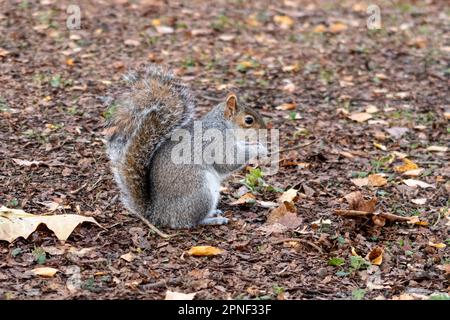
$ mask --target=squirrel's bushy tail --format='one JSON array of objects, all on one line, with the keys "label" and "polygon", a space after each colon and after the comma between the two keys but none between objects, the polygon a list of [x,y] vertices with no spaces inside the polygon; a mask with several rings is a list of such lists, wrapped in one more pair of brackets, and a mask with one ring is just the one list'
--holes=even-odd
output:
[{"label": "squirrel's bushy tail", "polygon": [[116,181],[121,191],[122,200],[127,209],[137,214],[145,215],[150,197],[148,187],[148,167],[154,153],[163,141],[168,139],[173,131],[184,126],[191,121],[195,104],[194,100],[187,87],[175,79],[170,72],[156,65],[151,65],[141,70],[131,72],[125,76],[125,80],[130,84],[130,90],[120,99],[115,113],[109,122],[107,132],[108,136],[107,140],[108,154],[112,164],[112,169]]}]

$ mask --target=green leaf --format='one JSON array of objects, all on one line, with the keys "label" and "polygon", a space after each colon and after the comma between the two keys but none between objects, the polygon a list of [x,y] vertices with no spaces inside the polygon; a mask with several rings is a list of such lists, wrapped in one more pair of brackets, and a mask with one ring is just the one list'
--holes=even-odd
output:
[{"label": "green leaf", "polygon": [[364,297],[366,293],[366,290],[364,289],[356,289],[352,291],[352,298],[355,300],[362,300]]},{"label": "green leaf", "polygon": [[33,255],[35,260],[38,264],[44,264],[46,261],[46,254],[45,250],[41,247],[36,247],[32,252]]},{"label": "green leaf", "polygon": [[351,256],[350,259],[350,265],[352,270],[354,271],[362,269],[367,269],[370,265],[370,263],[363,258],[359,256]]},{"label": "green leaf", "polygon": [[349,272],[341,271],[339,271],[335,273],[335,275],[340,277],[344,277],[349,275]]},{"label": "green leaf", "polygon": [[53,76],[50,81],[50,85],[54,88],[59,88],[61,84],[61,77],[58,73],[57,75]]},{"label": "green leaf", "polygon": [[22,249],[20,248],[14,248],[11,252],[12,257],[15,257],[21,254],[22,253]]},{"label": "green leaf", "polygon": [[332,258],[328,261],[328,265],[335,266],[340,266],[344,264],[345,262],[345,260],[343,258],[335,257],[333,258]]},{"label": "green leaf", "polygon": [[450,300],[450,296],[447,294],[436,294],[431,296],[430,295],[429,300]]}]

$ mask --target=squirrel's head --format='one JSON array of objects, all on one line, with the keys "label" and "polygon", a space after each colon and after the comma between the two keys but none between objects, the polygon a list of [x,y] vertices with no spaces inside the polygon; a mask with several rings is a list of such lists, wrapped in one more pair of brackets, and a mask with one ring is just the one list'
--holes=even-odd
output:
[{"label": "squirrel's head", "polygon": [[243,104],[238,103],[236,95],[231,93],[227,97],[225,102],[224,117],[231,122],[236,126],[243,129],[265,129],[266,126],[261,115],[254,109]]}]

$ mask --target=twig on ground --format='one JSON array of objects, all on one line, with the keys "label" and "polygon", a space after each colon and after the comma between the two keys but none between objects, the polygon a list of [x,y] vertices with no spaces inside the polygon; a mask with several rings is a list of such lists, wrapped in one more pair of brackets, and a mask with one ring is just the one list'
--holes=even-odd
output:
[{"label": "twig on ground", "polygon": [[150,229],[163,238],[166,239],[170,238],[171,236],[161,231],[155,226],[149,222],[146,218],[138,214],[134,214],[134,215],[147,225]]},{"label": "twig on ground", "polygon": [[304,239],[294,238],[284,238],[286,239],[277,240],[272,242],[272,244],[277,244],[287,242],[298,242],[306,244],[312,247],[321,253],[323,253],[322,249],[320,247],[313,243],[309,241]]}]

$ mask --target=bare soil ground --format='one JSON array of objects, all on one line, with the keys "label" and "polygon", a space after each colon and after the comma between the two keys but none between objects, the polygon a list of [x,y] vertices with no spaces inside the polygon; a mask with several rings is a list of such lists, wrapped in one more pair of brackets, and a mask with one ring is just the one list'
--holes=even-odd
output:
[{"label": "bare soil ground", "polygon": [[[449,182],[449,152],[430,151],[429,146],[449,146],[450,9],[446,1],[375,1],[381,11],[381,30],[367,30],[366,3],[353,1],[125,1],[81,1],[81,30],[69,30],[66,26],[68,1],[8,1],[0,3],[0,204],[21,209],[39,215],[49,210],[41,203],[58,202],[64,207],[54,213],[76,213],[94,217],[105,229],[87,223],[77,228],[64,245],[44,226],[27,238],[8,243],[0,241],[0,299],[162,299],[166,291],[195,292],[200,299],[366,299],[427,298],[434,294],[449,294],[449,249],[433,247],[430,242],[450,245],[448,232]],[[269,210],[259,205],[230,206],[244,191],[240,182],[246,172],[239,172],[226,183],[219,206],[232,221],[229,225],[188,230],[162,230],[174,236],[166,240],[149,231],[145,225],[123,209],[107,162],[102,133],[105,120],[111,114],[105,103],[118,86],[125,70],[150,62],[168,65],[190,86],[198,99],[199,113],[203,113],[231,90],[263,113],[271,127],[281,129],[281,146],[287,149],[313,141],[309,146],[283,153],[278,175],[263,177],[268,185],[285,190],[294,186],[300,193],[295,205],[302,222],[299,228],[269,235],[261,230]],[[404,216],[416,216],[430,224],[423,226],[388,221],[384,227],[375,226],[371,221],[342,218],[333,211],[348,208],[343,196],[359,189],[367,197],[378,197],[377,210]],[[352,250],[363,257],[376,247],[384,249],[382,265],[358,266],[352,259]],[[424,170],[418,177],[406,177],[393,168],[402,163],[394,152],[402,153]],[[196,245],[213,245],[226,251],[215,257],[191,257],[184,252]],[[357,187],[352,180],[376,173],[386,173],[387,185]],[[53,278],[31,276],[29,271],[41,265],[61,270]],[[369,119],[358,123],[348,117],[371,106],[378,108]],[[275,201],[282,194],[265,189],[255,195],[258,201]],[[429,183],[430,188],[408,187],[402,180],[410,178]],[[131,263],[119,257],[130,252],[136,257]],[[282,104],[294,104],[294,110],[279,110]],[[33,165],[20,164],[15,159],[40,162]],[[317,219],[330,220],[317,225]],[[289,238],[302,241],[283,241]]]}]

